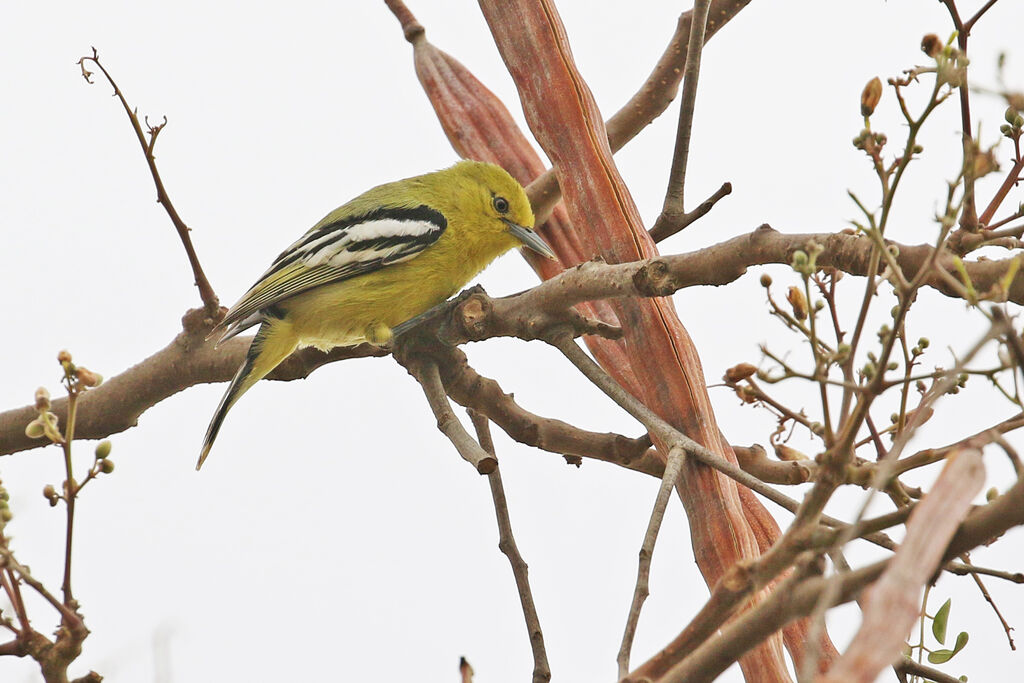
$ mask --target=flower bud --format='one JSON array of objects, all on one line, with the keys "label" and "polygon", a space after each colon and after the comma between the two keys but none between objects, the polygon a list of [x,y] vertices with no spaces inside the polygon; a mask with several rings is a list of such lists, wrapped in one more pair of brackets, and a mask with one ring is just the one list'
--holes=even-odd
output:
[{"label": "flower bud", "polygon": [[25,429],[25,433],[28,438],[33,439],[42,438],[45,434],[45,427],[41,420],[37,418],[28,424]]},{"label": "flower bud", "polygon": [[981,178],[999,169],[999,166],[992,150],[975,153],[973,161],[973,178]]},{"label": "flower bud", "polygon": [[100,463],[100,471],[105,474],[111,474],[114,470],[114,462],[108,459],[103,459]]},{"label": "flower bud", "polygon": [[874,111],[881,98],[882,92],[882,83],[878,77],[875,77],[867,83],[864,88],[861,95],[861,114],[868,118]]},{"label": "flower bud", "polygon": [[787,462],[791,462],[805,460],[810,460],[807,456],[798,450],[782,444],[775,444],[774,448],[775,453],[779,460]]},{"label": "flower bud", "polygon": [[924,36],[921,42],[921,50],[930,57],[933,58],[937,57],[943,47],[943,41],[935,34],[931,33]]},{"label": "flower bud", "polygon": [[66,350],[62,350],[58,353],[57,358],[58,362],[62,364],[70,363],[72,359],[70,352]]},{"label": "flower bud", "polygon": [[84,367],[79,367],[75,369],[75,374],[81,384],[87,387],[94,387],[99,386],[102,382],[103,377],[99,374],[91,371]]},{"label": "flower bud", "polygon": [[752,376],[757,372],[757,368],[753,365],[749,363],[740,363],[728,369],[724,376],[725,382],[734,383],[746,379]]},{"label": "flower bud", "polygon": [[765,288],[771,287],[773,281],[770,275],[765,273],[760,276],[760,285]]},{"label": "flower bud", "polygon": [[998,488],[994,487],[990,487],[986,493],[986,498],[987,502],[993,502],[997,497],[998,499],[999,493]]},{"label": "flower bud", "polygon": [[98,443],[95,449],[95,455],[96,459],[103,459],[108,457],[112,449],[112,443],[108,440],[103,440]]},{"label": "flower bud", "polygon": [[802,291],[797,286],[790,286],[787,292],[787,300],[790,304],[792,308],[794,316],[797,320],[806,320],[808,313],[807,301]]},{"label": "flower bud", "polygon": [[44,497],[50,502],[51,506],[54,506],[59,498],[54,486],[49,484],[44,487],[43,493]]},{"label": "flower bud", "polygon": [[37,411],[42,411],[49,410],[51,404],[50,401],[50,395],[48,391],[45,387],[39,387],[35,393],[35,407]]}]

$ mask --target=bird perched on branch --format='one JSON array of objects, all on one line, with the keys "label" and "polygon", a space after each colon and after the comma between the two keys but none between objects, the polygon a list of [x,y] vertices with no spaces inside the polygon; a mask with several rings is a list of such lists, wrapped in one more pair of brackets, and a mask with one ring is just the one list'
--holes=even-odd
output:
[{"label": "bird perched on branch", "polygon": [[246,356],[218,405],[207,431],[197,465],[198,470],[207,457],[226,414],[239,397],[298,348],[311,345],[322,350],[364,342],[387,344],[395,327],[445,301],[498,256],[515,247],[525,246],[553,259],[551,248],[533,231],[534,217],[523,187],[498,165],[464,160],[447,169],[378,186],[334,210],[278,256],[266,272],[227,313],[210,335],[221,333],[220,343],[251,327],[259,325]]}]

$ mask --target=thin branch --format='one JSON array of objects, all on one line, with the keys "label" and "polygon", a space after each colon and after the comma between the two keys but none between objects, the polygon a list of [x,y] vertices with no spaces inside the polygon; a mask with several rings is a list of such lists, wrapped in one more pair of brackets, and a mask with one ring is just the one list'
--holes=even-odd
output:
[{"label": "thin branch", "polygon": [[92,55],[81,58],[78,63],[87,82],[92,83],[91,72],[86,71],[85,62],[92,62],[104,75],[123,107],[129,119],[143,152],[157,191],[157,200],[164,208],[175,228],[186,252],[205,310],[211,317],[218,314],[219,301],[201,266],[190,237],[188,228],[175,209],[165,188],[157,167],[153,151],[157,136],[166,124],[166,120],[157,126],[149,126],[149,139],[148,142],[135,109],[130,106],[125,96],[110,74],[99,60],[97,49],[93,48]]},{"label": "thin branch", "polygon": [[57,598],[39,581],[30,574],[28,568],[18,562],[8,548],[0,545],[0,557],[7,568],[17,574],[20,579],[33,589],[55,609],[59,612],[69,628],[76,629],[84,628],[81,618],[69,607],[64,604]]},{"label": "thin branch", "polygon": [[[692,23],[693,9],[680,14],[676,29],[668,45],[647,79],[636,92],[606,123],[609,144],[613,152],[618,151],[649,124],[666,110],[675,97],[683,77]],[[539,223],[544,221],[561,196],[556,175],[553,169],[549,169],[530,182],[527,189]],[[712,0],[705,33],[705,41],[709,40],[718,30],[733,18],[748,4],[751,0]]]},{"label": "thin branch", "polygon": [[654,242],[658,243],[681,231],[705,215],[723,198],[732,192],[731,183],[725,182],[719,189],[692,211],[686,212],[681,215],[665,215],[664,221],[660,217],[648,232]]},{"label": "thin branch", "polygon": [[659,233],[667,231],[663,224],[669,216],[679,217],[685,214],[684,193],[686,172],[701,59],[705,31],[710,4],[710,0],[695,0],[693,10],[684,71],[683,87],[674,153],[662,212],[655,224],[653,230]]},{"label": "thin branch", "polygon": [[76,387],[72,385],[68,396],[68,416],[62,445],[66,477],[64,489],[64,495],[66,508],[65,551],[62,590],[65,605],[72,606],[74,601],[71,584],[72,566],[72,552],[75,509],[75,504],[77,497],[77,486],[73,474],[71,451],[75,428],[78,401],[80,397]]},{"label": "thin branch", "polygon": [[962,683],[962,679],[951,676],[935,668],[924,665],[904,656],[901,660],[894,665],[894,668],[898,674],[909,674],[915,676],[921,677],[928,681],[935,683]]},{"label": "thin branch", "polygon": [[437,421],[438,429],[448,437],[462,457],[475,467],[480,474],[489,474],[497,468],[497,461],[494,456],[484,451],[465,429],[452,410],[443,386],[436,363],[430,360],[425,359],[409,368],[423,388],[424,393]]},{"label": "thin branch", "polygon": [[[990,221],[999,207],[1005,199],[1011,188],[1015,186],[1020,180],[1021,173],[1024,171],[1024,156],[1017,159],[1007,174],[1003,182],[979,218],[979,223],[984,226]],[[1015,230],[999,236],[1019,236],[1018,232]]]},{"label": "thin branch", "polygon": [[[1016,650],[1015,644],[1011,632],[1013,629],[1008,623],[1002,614],[977,572],[971,572],[970,575],[978,587],[984,598],[989,604],[1000,622],[1008,640],[1009,646],[1011,650]],[[969,563],[969,557],[966,552],[960,557],[965,563]]]},{"label": "thin branch", "polygon": [[988,0],[985,5],[976,12],[968,21],[964,23],[963,28],[964,31],[969,34],[975,24],[989,9],[995,5],[998,0]]},{"label": "thin branch", "polygon": [[460,676],[460,683],[473,683],[474,670],[465,657],[461,657],[459,666]]},{"label": "thin branch", "polygon": [[629,670],[629,660],[634,638],[643,604],[649,594],[649,577],[654,548],[671,493],[679,477],[683,463],[685,454],[681,449],[673,448],[668,454],[666,466],[639,555],[637,579],[622,641],[617,658],[619,679],[625,677]]},{"label": "thin branch", "polygon": [[[497,465],[488,475],[499,531],[499,548],[508,559],[512,569],[525,619],[534,659],[533,683],[545,683],[551,679],[551,674],[546,653],[543,635],[528,578],[528,566],[522,557],[515,542],[499,468]],[[476,431],[480,446],[492,457],[496,457],[488,419],[476,411],[470,410],[469,414]]]}]

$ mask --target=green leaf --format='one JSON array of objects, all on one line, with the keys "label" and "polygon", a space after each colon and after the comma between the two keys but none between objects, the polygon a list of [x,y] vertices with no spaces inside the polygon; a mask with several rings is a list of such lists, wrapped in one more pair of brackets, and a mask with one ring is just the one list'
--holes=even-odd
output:
[{"label": "green leaf", "polygon": [[935,664],[941,664],[947,662],[954,654],[953,650],[945,649],[941,649],[929,653],[927,658],[930,663]]},{"label": "green leaf", "polygon": [[932,622],[932,633],[938,642],[944,644],[945,642],[949,613],[951,606],[951,599],[947,599],[943,604],[935,615]]},{"label": "green leaf", "polygon": [[957,637],[953,652],[955,654],[962,650],[966,645],[968,641],[969,637],[968,632],[960,632]]}]

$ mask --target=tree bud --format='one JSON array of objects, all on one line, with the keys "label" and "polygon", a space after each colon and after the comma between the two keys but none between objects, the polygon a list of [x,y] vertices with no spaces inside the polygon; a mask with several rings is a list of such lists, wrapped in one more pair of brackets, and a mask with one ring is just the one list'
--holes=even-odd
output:
[{"label": "tree bud", "polygon": [[749,363],[740,363],[728,369],[724,376],[725,382],[734,383],[746,379],[752,376],[757,372],[757,368],[753,365]]},{"label": "tree bud", "polygon": [[795,449],[782,444],[776,444],[774,447],[775,453],[779,460],[787,462],[791,462],[805,460],[810,460],[806,455]]},{"label": "tree bud", "polygon": [[866,117],[870,116],[874,111],[881,98],[882,92],[882,83],[878,77],[875,77],[867,83],[864,88],[861,95],[861,114]]},{"label": "tree bud", "polygon": [[87,387],[94,387],[99,386],[102,382],[102,376],[99,374],[91,371],[84,367],[79,367],[75,370],[75,374],[81,384]]},{"label": "tree bud", "polygon": [[802,291],[797,286],[790,286],[787,292],[787,300],[790,304],[792,308],[794,316],[797,320],[806,320],[808,313],[807,301]]},{"label": "tree bud", "polygon": [[95,449],[95,455],[96,459],[103,459],[108,457],[112,449],[112,443],[108,440],[103,440],[98,443]]},{"label": "tree bud", "polygon": [[35,419],[28,424],[25,429],[25,433],[28,438],[33,439],[42,438],[45,434],[45,427],[40,419]]},{"label": "tree bud", "polygon": [[921,50],[930,57],[933,58],[937,57],[943,47],[943,41],[935,34],[930,33],[924,36],[921,42]]},{"label": "tree bud", "polygon": [[44,387],[39,387],[35,393],[35,406],[36,410],[41,411],[49,410],[51,404],[49,391]]}]

